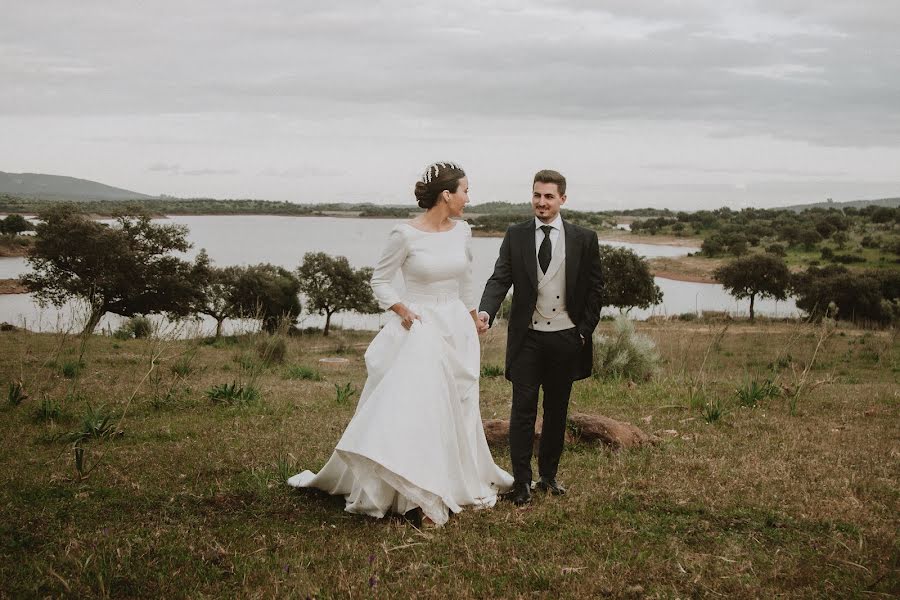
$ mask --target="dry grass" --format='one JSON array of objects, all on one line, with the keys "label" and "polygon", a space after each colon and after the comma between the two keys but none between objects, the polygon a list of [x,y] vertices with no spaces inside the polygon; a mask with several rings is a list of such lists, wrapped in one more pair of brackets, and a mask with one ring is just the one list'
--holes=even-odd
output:
[{"label": "dry grass", "polygon": [[[671,322],[637,327],[655,339],[664,361],[661,375],[649,383],[585,381],[575,385],[572,409],[631,421],[667,440],[657,448],[617,454],[582,445],[565,452],[560,476],[571,491],[563,498],[539,497],[524,511],[503,502],[491,511],[464,511],[441,530],[421,532],[397,520],[375,520],[344,513],[341,499],[291,490],[281,482],[284,475],[324,464],[354,409],[355,397],[345,405],[335,402],[335,384],[361,388],[365,378],[362,354],[371,333],[343,332],[341,341],[313,336],[288,340],[284,365],[267,366],[255,381],[262,399],[245,404],[213,405],[204,394],[212,386],[239,380],[258,340],[227,340],[217,345],[92,337],[76,380],[63,377],[58,366],[79,357],[78,339],[18,332],[0,333],[0,384],[22,379],[31,398],[16,406],[3,405],[2,434],[7,441],[0,466],[0,597],[72,596],[255,597],[674,597],[887,597],[898,589],[900,482],[900,414],[898,343],[893,333],[839,329],[824,345],[808,374],[811,381],[830,380],[801,397],[795,417],[782,397],[769,398],[754,409],[739,408],[734,390],[750,377],[790,384],[791,374],[806,367],[819,338],[814,327],[780,323],[713,325]],[[71,444],[59,437],[78,428],[88,403],[111,410],[122,433],[84,443],[87,477],[77,473]],[[482,378],[482,415],[506,418],[511,386],[501,377]],[[710,425],[688,404],[687,391],[692,382],[728,408],[722,420]],[[493,330],[483,341],[484,364],[502,364],[504,333]],[[50,421],[34,417],[43,397],[58,401],[62,415]],[[319,370],[322,381],[289,378],[288,371],[299,364]],[[350,363],[330,366],[317,361],[339,349]],[[508,457],[499,449],[497,461],[508,468]]]}]

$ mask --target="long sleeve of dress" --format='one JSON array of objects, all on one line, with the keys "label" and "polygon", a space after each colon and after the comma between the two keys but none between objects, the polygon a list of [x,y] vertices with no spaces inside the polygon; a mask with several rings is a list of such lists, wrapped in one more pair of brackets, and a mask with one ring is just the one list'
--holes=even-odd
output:
[{"label": "long sleeve of dress", "polygon": [[459,224],[466,228],[465,237],[465,248],[468,264],[466,269],[460,280],[460,298],[468,311],[477,310],[476,300],[474,296],[473,279],[473,264],[472,241],[472,235],[471,228],[467,222],[464,221]]},{"label": "long sleeve of dress", "polygon": [[385,310],[402,301],[400,295],[392,284],[394,277],[407,257],[408,247],[400,226],[395,226],[389,235],[387,244],[373,272],[370,285],[381,309]]}]

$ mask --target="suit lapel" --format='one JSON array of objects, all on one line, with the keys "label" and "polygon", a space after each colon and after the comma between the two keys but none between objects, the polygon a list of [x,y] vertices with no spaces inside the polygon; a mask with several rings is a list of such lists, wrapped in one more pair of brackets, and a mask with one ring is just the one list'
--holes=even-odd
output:
[{"label": "suit lapel", "polygon": [[533,219],[528,222],[524,223],[520,234],[521,242],[521,249],[523,256],[526,271],[534,289],[536,290],[538,285],[537,274],[537,262],[535,242],[534,223]]},{"label": "suit lapel", "polygon": [[576,278],[581,257],[580,246],[578,242],[576,229],[566,221],[564,219],[563,224],[565,232],[565,245],[566,251],[565,262],[566,284],[566,300],[567,306],[571,305],[570,299],[574,297]]}]

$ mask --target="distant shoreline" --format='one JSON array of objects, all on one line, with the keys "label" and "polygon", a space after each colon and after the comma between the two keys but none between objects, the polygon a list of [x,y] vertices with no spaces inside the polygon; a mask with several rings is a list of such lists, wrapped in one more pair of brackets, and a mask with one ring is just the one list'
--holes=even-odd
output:
[{"label": "distant shoreline", "polygon": [[23,246],[8,247],[0,247],[0,258],[18,258],[27,256],[28,248]]},{"label": "distant shoreline", "polygon": [[656,235],[630,233],[629,231],[618,229],[620,230],[607,230],[598,233],[598,237],[601,241],[612,241],[625,242],[637,244],[658,245],[674,246],[686,248],[692,248],[699,251],[703,240],[699,238],[683,237],[662,234]]}]

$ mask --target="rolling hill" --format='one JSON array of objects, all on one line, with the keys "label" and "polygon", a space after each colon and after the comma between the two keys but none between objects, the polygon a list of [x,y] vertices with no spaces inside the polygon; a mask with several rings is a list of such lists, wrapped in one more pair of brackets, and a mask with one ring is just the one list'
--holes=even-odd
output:
[{"label": "rolling hill", "polygon": [[6,194],[19,197],[53,200],[83,201],[88,200],[134,200],[149,199],[154,197],[128,190],[114,187],[88,180],[65,176],[29,173],[8,173],[0,171],[0,194]]},{"label": "rolling hill", "polygon": [[859,208],[872,205],[890,207],[894,208],[900,206],[900,197],[888,198],[865,200],[859,200],[836,202],[820,202],[808,204],[794,205],[779,208],[798,212],[809,209],[816,208],[830,208],[841,209],[850,207]]}]

